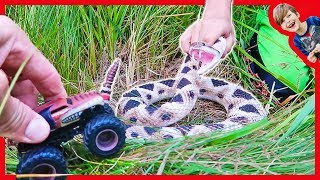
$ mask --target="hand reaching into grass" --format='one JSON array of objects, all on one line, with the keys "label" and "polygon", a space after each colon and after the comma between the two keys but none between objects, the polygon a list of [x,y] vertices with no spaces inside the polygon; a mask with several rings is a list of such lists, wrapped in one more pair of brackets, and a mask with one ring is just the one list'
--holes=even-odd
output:
[{"label": "hand reaching into grass", "polygon": [[[43,95],[46,101],[60,97],[66,97],[67,95],[65,89],[64,89],[59,75],[53,66],[32,43],[22,29],[9,18],[5,16],[0,16],[0,89],[0,104],[5,103],[5,105],[0,115],[0,136],[6,137],[17,142],[36,143],[43,141],[48,135],[50,131],[50,128],[47,122],[38,114],[31,109],[37,107],[37,97],[38,91]],[[27,57],[31,57],[24,68],[7,101],[3,101],[9,86],[10,81],[24,61]]]},{"label": "hand reaching into grass", "polygon": [[196,21],[187,28],[180,38],[180,47],[184,53],[188,53],[191,44],[195,42],[204,42],[207,46],[212,46],[219,37],[224,36],[227,41],[227,46],[225,51],[222,57],[223,57],[230,52],[235,42],[235,38],[234,27],[231,20],[231,0],[207,0],[204,12],[202,18]]}]

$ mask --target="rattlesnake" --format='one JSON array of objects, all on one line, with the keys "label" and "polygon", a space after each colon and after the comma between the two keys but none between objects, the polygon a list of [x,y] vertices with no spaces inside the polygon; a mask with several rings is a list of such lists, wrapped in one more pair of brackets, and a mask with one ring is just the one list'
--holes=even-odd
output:
[{"label": "rattlesnake", "polygon": [[[222,79],[204,76],[203,74],[216,65],[220,61],[204,64],[202,61],[196,60],[195,55],[187,54],[179,72],[175,77],[147,83],[134,87],[123,93],[116,106],[116,115],[125,119],[126,129],[126,137],[129,139],[135,138],[156,139],[162,139],[175,138],[211,132],[216,130],[231,131],[241,128],[248,124],[259,121],[264,118],[267,114],[262,105],[251,93],[245,90],[240,86]],[[180,120],[190,113],[198,99],[205,99],[217,102],[223,105],[227,112],[227,117],[224,121],[217,123],[188,126],[166,127]],[[120,65],[120,59],[116,59],[114,63],[107,74],[106,80],[100,90],[105,93],[111,93],[113,80],[117,70]],[[192,48],[196,52],[205,52],[212,51],[216,48],[209,48],[201,44]],[[171,98],[171,100],[161,105],[153,105],[158,101]],[[219,54],[222,54],[221,48]]]}]

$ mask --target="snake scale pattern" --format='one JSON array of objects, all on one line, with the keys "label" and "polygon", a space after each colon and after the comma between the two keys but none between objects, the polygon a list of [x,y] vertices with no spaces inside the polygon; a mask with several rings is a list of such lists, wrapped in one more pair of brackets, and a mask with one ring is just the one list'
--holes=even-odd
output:
[{"label": "snake scale pattern", "polygon": [[[246,125],[256,122],[264,118],[267,114],[262,105],[253,94],[244,89],[239,85],[220,79],[197,74],[197,72],[201,66],[201,62],[190,55],[186,55],[179,72],[175,77],[147,83],[136,86],[123,93],[116,105],[116,115],[125,119],[126,129],[126,135],[127,139],[138,138],[150,139],[154,140],[176,138],[212,132],[218,130],[227,131],[231,131],[242,128]],[[193,125],[189,126],[167,127],[179,121],[189,114],[198,99],[205,99],[216,102],[224,106],[227,113],[227,117],[224,121],[217,123]],[[116,59],[113,64],[108,70],[112,72],[107,73],[106,81],[102,86],[102,91],[111,93],[113,80],[117,70],[120,65],[120,59]],[[155,103],[168,98],[170,100],[160,105],[155,105]]]}]

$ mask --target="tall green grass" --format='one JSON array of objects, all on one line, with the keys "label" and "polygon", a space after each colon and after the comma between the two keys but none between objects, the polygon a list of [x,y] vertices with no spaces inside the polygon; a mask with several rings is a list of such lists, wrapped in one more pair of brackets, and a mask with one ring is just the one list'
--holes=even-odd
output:
[{"label": "tall green grass", "polygon": [[[267,6],[234,6],[233,14],[238,43],[225,61],[208,75],[217,76],[242,85],[253,92],[265,106],[269,106],[270,112],[268,119],[241,131],[223,135],[216,133],[204,136],[191,137],[169,141],[157,142],[140,141],[134,140],[128,141],[119,156],[111,159],[99,160],[92,156],[77,139],[63,145],[68,159],[70,173],[75,174],[310,174],[314,174],[314,96],[301,92],[295,101],[283,107],[276,106],[274,96],[264,96],[257,94],[251,82],[259,80],[252,77],[247,68],[248,63],[243,58],[256,61],[245,52],[249,44],[250,37],[257,29],[255,18],[259,10],[266,10]],[[183,56],[178,47],[180,34],[198,17],[203,7],[195,6],[9,6],[6,10],[8,16],[15,20],[28,34],[33,42],[55,66],[60,74],[68,94],[73,94],[97,88],[105,70],[115,56],[120,56],[124,62],[114,90],[114,100],[110,102],[112,106],[123,91],[139,83],[175,76]],[[14,151],[6,147],[6,165],[8,173],[14,173],[18,161]],[[203,115],[196,114],[187,118],[199,122]],[[213,111],[209,118],[216,117]]]}]

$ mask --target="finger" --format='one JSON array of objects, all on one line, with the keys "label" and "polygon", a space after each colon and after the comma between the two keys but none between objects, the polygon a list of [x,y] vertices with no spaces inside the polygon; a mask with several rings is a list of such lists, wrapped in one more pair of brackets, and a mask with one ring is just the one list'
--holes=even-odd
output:
[{"label": "finger", "polygon": [[216,42],[218,38],[224,35],[224,31],[222,29],[218,28],[214,30],[214,33],[202,32],[200,36],[201,36],[200,39],[201,41],[206,43],[207,46],[213,46],[215,42]]},{"label": "finger", "polygon": [[35,86],[38,91],[44,96],[45,100],[50,100],[55,99],[60,97],[64,98],[68,96],[67,95],[62,83],[61,80],[60,76],[52,64],[44,57],[40,51],[36,51],[36,52],[32,57],[29,62],[26,66],[24,72],[23,70],[24,75],[30,79]]},{"label": "finger", "polygon": [[235,39],[233,35],[229,35],[226,39],[226,49],[223,54],[222,57],[224,57],[228,55],[232,49],[234,45],[236,40]]},{"label": "finger", "polygon": [[[13,140],[18,142],[33,143],[38,143],[46,139],[49,134],[50,128],[48,124],[40,115],[35,112],[31,110],[32,109],[17,99],[10,96],[6,102],[3,110],[0,115],[0,136],[6,137]],[[3,71],[0,70],[0,82],[2,82],[0,85],[0,102],[4,102],[4,96],[8,88],[8,81],[6,76]]]},{"label": "finger", "polygon": [[16,83],[11,93],[12,96],[18,99],[22,102],[28,106],[32,109],[34,109],[38,104],[38,93],[39,93],[35,87],[30,80],[26,79],[16,82]]},{"label": "finger", "polygon": [[315,62],[315,58],[313,56],[310,58],[310,62],[314,63]]},{"label": "finger", "polygon": [[190,33],[186,31],[186,32],[181,35],[180,40],[180,46],[181,50],[185,53],[188,53],[189,51],[191,38],[191,34]]},{"label": "finger", "polygon": [[66,92],[61,81],[60,76],[54,67],[32,43],[22,29],[12,21],[11,22],[7,22],[7,26],[11,28],[14,32],[10,35],[15,37],[14,38],[8,39],[7,42],[2,42],[2,44],[13,44],[9,47],[6,47],[6,52],[2,52],[3,54],[7,54],[3,63],[2,68],[4,69],[17,70],[25,59],[31,55],[31,58],[23,70],[23,74],[31,80],[38,90],[47,100],[54,99],[58,97],[66,97]]},{"label": "finger", "polygon": [[196,21],[193,25],[191,35],[191,42],[190,40],[191,44],[192,44],[192,43],[201,41],[200,38],[201,23],[200,21]]}]

